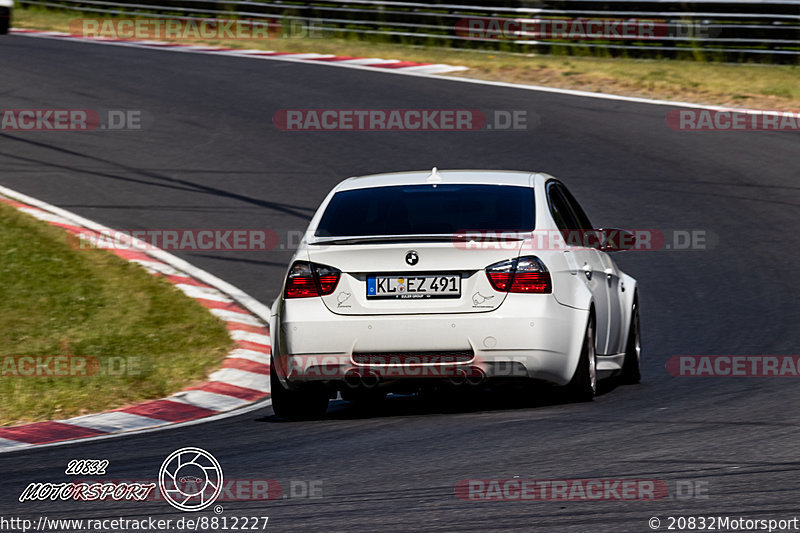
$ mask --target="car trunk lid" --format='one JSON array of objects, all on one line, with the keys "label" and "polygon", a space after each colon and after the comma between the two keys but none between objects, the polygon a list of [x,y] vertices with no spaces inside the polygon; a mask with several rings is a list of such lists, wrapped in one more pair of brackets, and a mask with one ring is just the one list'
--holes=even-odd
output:
[{"label": "car trunk lid", "polygon": [[335,241],[339,243],[310,244],[307,248],[310,261],[339,269],[343,273],[333,294],[321,297],[328,310],[340,315],[470,313],[486,312],[499,308],[507,294],[494,291],[483,269],[494,263],[518,257],[523,240],[501,240],[496,247],[472,247],[453,238],[444,238],[433,242],[411,241],[407,242],[351,239]]}]

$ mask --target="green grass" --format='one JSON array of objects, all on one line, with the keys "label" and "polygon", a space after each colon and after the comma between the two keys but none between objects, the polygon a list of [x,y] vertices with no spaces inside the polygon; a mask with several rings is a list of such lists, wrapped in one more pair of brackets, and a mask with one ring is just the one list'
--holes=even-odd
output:
[{"label": "green grass", "polygon": [[[205,377],[210,370],[218,366],[232,345],[224,324],[165,280],[154,277],[138,266],[123,260],[107,251],[77,247],[65,231],[36,220],[0,202],[0,358],[6,373],[0,377],[0,425],[67,417],[105,410],[148,399],[163,397]],[[61,355],[88,356],[99,363],[100,372],[90,377],[77,376],[15,377],[11,374],[19,366],[7,367],[11,355]]]},{"label": "green grass", "polygon": [[[351,38],[283,38],[247,41],[203,41],[207,44],[241,48],[265,49],[288,52],[312,52],[463,65],[470,67],[469,71],[451,75],[642,97],[751,108],[800,111],[800,65],[729,64],[725,63],[669,59],[634,59],[571,55],[561,52],[551,55],[524,55],[499,52],[473,51],[449,48],[413,46]],[[77,18],[98,18],[101,14],[35,9],[16,10],[13,24],[17,27],[69,31],[69,22]]]}]

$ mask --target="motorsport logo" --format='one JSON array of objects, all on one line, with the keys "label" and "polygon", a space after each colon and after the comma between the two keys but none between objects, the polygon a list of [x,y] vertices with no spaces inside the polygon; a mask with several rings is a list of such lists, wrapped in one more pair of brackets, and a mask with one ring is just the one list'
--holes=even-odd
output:
[{"label": "motorsport logo", "polygon": [[147,501],[156,487],[156,483],[122,482],[73,482],[51,483],[33,482],[28,485],[18,498],[19,502],[32,501],[106,501],[110,500],[117,501]]},{"label": "motorsport logo", "polygon": [[[215,457],[203,449],[192,447],[177,449],[165,459],[159,470],[158,483],[161,494],[168,503],[179,510],[192,512],[204,509],[213,503],[221,493],[224,479],[222,469]],[[31,501],[108,501],[148,501],[156,487],[156,483],[148,482],[107,481],[103,482],[80,481],[80,482],[46,483],[30,483],[18,498],[20,502]],[[74,460],[69,462],[65,474],[70,475],[86,473],[104,476],[109,463],[105,460]],[[75,463],[81,463],[81,468],[75,468]]]},{"label": "motorsport logo", "polygon": [[[196,447],[185,447],[174,451],[162,463],[156,480],[150,479],[141,480],[78,479],[72,482],[52,483],[29,483],[19,496],[19,501],[165,501],[175,508],[187,512],[201,511],[219,501],[274,501],[280,499],[318,499],[323,497],[323,480],[289,480],[285,490],[279,481],[272,479],[225,479],[220,464],[211,453]],[[104,459],[76,459],[70,460],[64,473],[71,476],[105,476],[110,462]],[[224,511],[220,504],[213,507],[214,514],[220,514]]]},{"label": "motorsport logo", "polygon": [[[160,491],[169,504],[180,510],[192,512],[203,510],[216,501],[220,494],[224,481],[222,469],[215,457],[201,448],[188,447],[177,450],[165,459],[159,470],[159,483]],[[222,508],[215,509],[219,515]]]}]

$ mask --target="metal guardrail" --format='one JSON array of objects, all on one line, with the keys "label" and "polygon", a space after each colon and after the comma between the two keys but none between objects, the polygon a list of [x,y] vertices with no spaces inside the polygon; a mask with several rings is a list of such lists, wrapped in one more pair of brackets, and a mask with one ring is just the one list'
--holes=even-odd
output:
[{"label": "metal guardrail", "polygon": [[[697,55],[728,60],[763,60],[796,62],[800,56],[800,0],[760,0],[754,3],[731,0],[581,0],[497,2],[469,0],[473,5],[422,2],[363,0],[288,1],[271,0],[18,0],[19,4],[83,11],[96,18],[100,14],[120,16],[196,19],[272,21],[287,28],[300,26],[318,35],[355,35],[360,37],[431,45],[497,49],[519,52],[545,52],[560,49],[587,49],[591,52],[640,56],[664,56]],[[632,29],[630,34],[622,34],[622,28]]]}]

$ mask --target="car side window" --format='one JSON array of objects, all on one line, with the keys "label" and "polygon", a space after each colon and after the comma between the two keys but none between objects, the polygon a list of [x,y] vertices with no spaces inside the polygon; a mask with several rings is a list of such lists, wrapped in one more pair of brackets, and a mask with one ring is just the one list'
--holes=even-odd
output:
[{"label": "car side window", "polygon": [[577,223],[575,229],[588,230],[594,229],[588,217],[575,198],[563,184],[558,184],[558,188],[562,193],[574,216],[574,218]]},{"label": "car side window", "polygon": [[547,186],[547,195],[551,214],[556,224],[566,239],[568,236],[566,232],[577,228],[577,222],[557,182],[550,182]]}]

